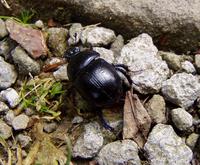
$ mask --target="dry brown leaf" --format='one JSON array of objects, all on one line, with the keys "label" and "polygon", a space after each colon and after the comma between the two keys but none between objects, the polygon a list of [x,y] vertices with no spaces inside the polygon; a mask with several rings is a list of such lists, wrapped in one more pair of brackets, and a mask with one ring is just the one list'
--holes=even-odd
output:
[{"label": "dry brown leaf", "polygon": [[123,139],[132,139],[140,146],[138,147],[143,147],[144,144],[147,138],[151,125],[151,119],[146,110],[140,101],[137,95],[136,94],[132,94],[129,90],[126,95],[126,97],[124,107],[124,118],[123,135]]},{"label": "dry brown leaf", "polygon": [[34,59],[38,58],[42,55],[47,55],[47,48],[45,40],[43,35],[41,31],[33,28],[29,26],[24,26],[24,25],[17,22],[12,19],[8,19],[7,21],[6,19],[6,27],[10,34],[10,37],[22,46]]}]

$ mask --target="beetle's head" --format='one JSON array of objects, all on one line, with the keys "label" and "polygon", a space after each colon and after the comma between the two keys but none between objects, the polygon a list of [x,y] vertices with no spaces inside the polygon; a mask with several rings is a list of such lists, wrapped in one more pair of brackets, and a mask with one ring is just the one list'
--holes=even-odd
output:
[{"label": "beetle's head", "polygon": [[76,56],[80,51],[80,48],[78,47],[74,47],[69,49],[65,52],[64,57],[65,58],[69,61],[72,57]]}]

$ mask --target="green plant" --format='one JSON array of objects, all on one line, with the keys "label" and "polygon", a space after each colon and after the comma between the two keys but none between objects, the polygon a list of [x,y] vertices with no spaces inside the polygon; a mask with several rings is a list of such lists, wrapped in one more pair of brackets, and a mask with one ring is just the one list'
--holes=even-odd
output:
[{"label": "green plant", "polygon": [[30,10],[23,10],[20,14],[19,19],[20,19],[22,23],[27,24],[28,24],[30,20],[31,20],[35,13],[33,10],[28,11]]},{"label": "green plant", "polygon": [[43,78],[41,79],[36,76],[23,84],[20,92],[21,102],[21,109],[30,108],[34,109],[43,114],[47,114],[51,116],[47,119],[52,119],[56,118],[58,119],[61,112],[59,111],[58,110],[62,103],[62,99],[64,91],[63,91],[61,82],[56,82],[54,78]]},{"label": "green plant", "polygon": [[26,24],[25,25],[30,23],[30,21],[34,15],[36,13],[32,10],[25,10],[21,11],[19,18],[10,16],[0,16],[0,19],[6,19],[4,20],[8,19],[12,19],[22,24]]}]

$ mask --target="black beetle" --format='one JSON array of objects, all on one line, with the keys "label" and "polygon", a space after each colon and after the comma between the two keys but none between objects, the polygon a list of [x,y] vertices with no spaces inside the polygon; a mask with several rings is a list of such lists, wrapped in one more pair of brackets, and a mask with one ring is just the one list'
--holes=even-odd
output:
[{"label": "black beetle", "polygon": [[75,47],[70,49],[66,52],[64,56],[68,62],[67,72],[69,79],[72,83],[75,88],[79,93],[89,104],[98,109],[106,107],[110,107],[121,99],[129,88],[132,82],[128,74],[128,69],[125,65],[121,64],[114,65],[107,62],[104,59],[100,58],[100,54],[95,51],[91,50],[80,51],[80,47]]}]

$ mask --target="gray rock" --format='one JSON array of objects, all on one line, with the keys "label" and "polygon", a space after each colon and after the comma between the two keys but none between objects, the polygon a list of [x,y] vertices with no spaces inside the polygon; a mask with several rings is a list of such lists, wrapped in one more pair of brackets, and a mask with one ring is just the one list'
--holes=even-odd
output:
[{"label": "gray rock", "polygon": [[44,128],[43,128],[45,132],[50,133],[51,133],[56,130],[57,126],[58,126],[57,123],[53,122],[49,123],[45,123],[44,125]]},{"label": "gray rock", "polygon": [[179,73],[175,74],[169,79],[162,83],[162,92],[165,98],[166,99],[171,102],[182,107],[186,109],[191,106],[200,94],[200,83],[198,82],[198,78],[192,75],[193,74],[183,73]]},{"label": "gray rock", "polygon": [[196,70],[193,64],[189,61],[183,61],[185,62],[181,62],[181,69],[187,73],[190,73],[195,74],[196,72]]},{"label": "gray rock", "polygon": [[12,51],[11,55],[12,53],[13,62],[14,60],[15,65],[17,65],[19,70],[19,73],[26,75],[28,75],[30,73],[34,75],[36,75],[40,73],[40,67],[39,63],[34,60],[30,57],[29,56],[22,47],[18,46]]},{"label": "gray rock", "polygon": [[103,145],[103,138],[102,133],[101,133],[99,124],[95,122],[91,123],[90,123],[86,125],[85,126],[85,130],[83,134],[79,137],[75,144],[73,148],[73,157],[89,158],[93,158],[98,152]]},{"label": "gray rock", "polygon": [[123,48],[124,44],[124,39],[122,35],[118,35],[114,41],[111,45],[111,50],[113,51],[115,58],[119,56],[120,56],[121,50]]},{"label": "gray rock", "polygon": [[41,29],[44,28],[44,24],[42,20],[38,20],[35,22],[35,26]]},{"label": "gray rock", "polygon": [[114,62],[114,53],[112,52],[113,51],[102,47],[93,47],[93,50],[99,53],[101,58],[105,59],[107,62],[112,63]]},{"label": "gray rock", "polygon": [[195,65],[198,73],[200,73],[200,54],[196,54],[195,57]]},{"label": "gray rock", "polygon": [[171,114],[172,120],[175,125],[179,130],[184,131],[188,130],[191,126],[192,128],[193,123],[193,119],[192,115],[191,115],[186,111],[182,108],[176,108],[178,109],[173,109],[171,112]]},{"label": "gray rock", "polygon": [[13,119],[12,123],[12,127],[16,130],[19,130],[26,129],[28,125],[29,119],[29,117],[24,114],[21,114],[17,116]]},{"label": "gray rock", "polygon": [[81,35],[81,39],[80,37],[82,43],[86,45],[97,46],[105,46],[111,43],[115,40],[116,37],[114,32],[113,30],[102,27],[87,27],[82,31]]},{"label": "gray rock", "polygon": [[17,134],[16,140],[19,141],[20,144],[22,148],[28,147],[30,144],[32,140],[30,136],[25,135],[21,134],[19,134],[18,136]]},{"label": "gray rock", "polygon": [[142,32],[146,32],[150,34],[163,48],[168,48],[185,51],[198,48],[198,41],[200,40],[200,36],[198,35],[200,31],[200,21],[199,14],[200,2],[197,0],[192,2],[192,4],[190,0],[184,0],[182,1],[174,0],[167,1],[163,0],[158,1],[156,0],[126,0],[128,1],[120,0],[117,1],[113,0],[72,0],[68,1],[63,1],[66,6],[71,5],[73,6],[73,12],[80,16],[82,20],[87,20],[87,22],[102,22],[109,27],[111,27],[120,33],[125,35],[129,38],[136,36]]},{"label": "gray rock", "polygon": [[6,28],[5,22],[1,19],[0,20],[0,39],[4,38],[7,34],[8,36],[8,32]]},{"label": "gray rock", "polygon": [[9,44],[7,40],[4,40],[0,42],[0,55],[4,57],[6,57],[9,52],[10,48],[9,49]]},{"label": "gray rock", "polygon": [[81,33],[83,29],[82,25],[79,23],[73,23],[69,30],[69,34],[70,38],[68,39],[68,43],[69,45],[73,45],[77,44],[80,40]]},{"label": "gray rock", "polygon": [[0,121],[0,137],[2,137],[4,139],[8,139],[12,134],[12,128],[7,125],[6,123],[1,120]]},{"label": "gray rock", "polygon": [[8,125],[12,125],[12,121],[14,120],[15,116],[14,111],[13,110],[9,110],[6,114],[4,118],[4,119]]},{"label": "gray rock", "polygon": [[200,135],[195,133],[193,133],[189,135],[186,140],[186,144],[193,150],[194,149],[199,137],[200,137]]},{"label": "gray rock", "polygon": [[103,147],[100,151],[97,158],[97,161],[99,165],[128,165],[140,165],[141,163],[140,159],[138,155],[138,147],[136,143],[134,141],[130,140],[124,140],[122,141],[116,141],[108,144]]},{"label": "gray rock", "polygon": [[175,71],[180,70],[181,68],[181,64],[182,60],[181,56],[171,52],[167,52],[159,51],[159,55],[161,56],[164,61],[166,61],[170,69],[174,70]]},{"label": "gray rock", "polygon": [[70,80],[68,79],[67,70],[67,64],[65,64],[61,66],[60,65],[59,69],[53,72],[53,76],[54,76],[56,80]]},{"label": "gray rock", "polygon": [[0,67],[1,65],[0,70],[0,89],[5,89],[9,87],[13,84],[14,84],[17,78],[17,72],[15,70],[14,66],[4,61],[4,60],[1,56],[0,58]]},{"label": "gray rock", "polygon": [[148,155],[148,159],[151,165],[164,165],[162,164],[169,165],[189,165],[191,160],[192,160],[193,154],[191,150],[182,140],[175,132],[172,127],[173,126],[161,124],[157,124],[153,129],[149,135],[146,143],[144,147],[144,149],[147,153]]},{"label": "gray rock", "polygon": [[0,101],[0,114],[5,114],[9,109],[9,108],[4,102]]},{"label": "gray rock", "polygon": [[165,124],[167,120],[166,118],[166,114],[165,101],[163,97],[159,95],[154,95],[145,105],[146,109],[152,120],[152,122],[157,123],[155,124],[161,123]]},{"label": "gray rock", "polygon": [[160,89],[162,85],[162,82],[166,80],[169,74],[169,69],[165,61],[162,61],[160,56],[157,55],[158,50],[157,49],[153,44],[152,39],[149,35],[144,33],[135,38],[134,38],[127,44],[122,48],[121,55],[117,60],[117,63],[119,63],[127,65],[131,71],[131,76],[133,83],[133,88],[142,94],[155,93],[159,92]]},{"label": "gray rock", "polygon": [[9,89],[3,90],[0,92],[1,99],[6,100],[4,101],[8,102],[9,106],[12,108],[16,107],[19,103],[20,99],[20,98],[16,90],[12,88],[7,88]]},{"label": "gray rock", "polygon": [[52,52],[55,56],[62,57],[64,54],[67,48],[67,40],[68,30],[65,28],[58,28],[52,27],[54,28],[49,28],[48,31],[48,40],[47,42],[49,47],[52,51]]},{"label": "gray rock", "polygon": [[72,121],[72,124],[81,124],[79,123],[83,122],[83,118],[80,116],[75,116]]}]

